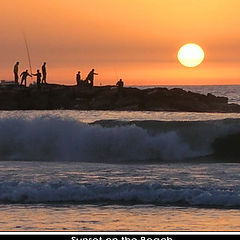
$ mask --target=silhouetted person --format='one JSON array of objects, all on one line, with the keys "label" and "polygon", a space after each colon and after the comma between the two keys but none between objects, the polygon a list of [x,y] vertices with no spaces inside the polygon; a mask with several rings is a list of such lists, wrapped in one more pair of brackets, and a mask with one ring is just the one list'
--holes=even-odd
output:
[{"label": "silhouetted person", "polygon": [[90,87],[94,87],[93,86],[94,82],[93,84],[94,80],[94,75],[98,75],[98,73],[93,72],[96,70],[92,69],[89,73],[85,81],[90,84],[89,85]]},{"label": "silhouetted person", "polygon": [[118,88],[122,88],[124,85],[124,83],[121,78],[116,84]]},{"label": "silhouetted person", "polygon": [[42,83],[46,84],[47,71],[46,70],[46,62],[44,62],[42,66]]},{"label": "silhouetted person", "polygon": [[78,71],[77,75],[76,73],[76,78],[77,86],[81,86],[81,78],[80,71]]},{"label": "silhouetted person", "polygon": [[38,69],[36,74],[31,74],[37,77],[37,87],[40,88],[41,84],[41,79],[42,75]]},{"label": "silhouetted person", "polygon": [[22,76],[21,81],[21,87],[23,85],[23,81],[24,83],[25,87],[27,83],[26,82],[27,76],[33,77],[28,73],[28,70],[27,70],[23,72],[22,72],[20,76],[21,78]]},{"label": "silhouetted person", "polygon": [[14,75],[15,84],[18,85],[19,84],[18,81],[19,78],[18,73],[19,62],[16,62],[15,66],[14,64],[14,71],[13,69]]}]

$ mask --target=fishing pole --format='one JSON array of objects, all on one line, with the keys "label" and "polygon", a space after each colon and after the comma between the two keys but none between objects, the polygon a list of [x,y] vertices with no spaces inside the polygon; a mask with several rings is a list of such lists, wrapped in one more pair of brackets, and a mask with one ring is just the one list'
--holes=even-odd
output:
[{"label": "fishing pole", "polygon": [[31,75],[32,75],[32,68],[30,54],[28,44],[25,33],[23,31],[23,36],[26,48],[27,52],[29,66]]}]

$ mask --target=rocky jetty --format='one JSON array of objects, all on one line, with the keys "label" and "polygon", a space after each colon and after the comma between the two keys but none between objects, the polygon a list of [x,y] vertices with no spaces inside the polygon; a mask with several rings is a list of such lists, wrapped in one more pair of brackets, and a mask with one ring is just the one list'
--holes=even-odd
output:
[{"label": "rocky jetty", "polygon": [[89,88],[80,88],[76,86],[68,86],[52,84],[41,86],[41,89],[37,89],[35,86],[26,88],[13,86],[5,87],[0,87],[0,110],[52,110],[56,109],[87,110],[118,110],[151,111],[163,111],[196,112],[225,112],[227,113],[240,112],[240,105],[234,104],[228,104],[228,98],[215,96],[209,93],[210,94],[205,95],[188,91],[178,88],[169,89],[165,88],[152,88],[141,90],[137,88],[123,87],[125,88],[118,88],[114,86],[105,86]]}]

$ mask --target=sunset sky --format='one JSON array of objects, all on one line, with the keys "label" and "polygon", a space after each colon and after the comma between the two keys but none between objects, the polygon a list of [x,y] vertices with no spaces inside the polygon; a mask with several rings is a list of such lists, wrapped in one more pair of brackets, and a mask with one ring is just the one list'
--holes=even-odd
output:
[{"label": "sunset sky", "polygon": [[[96,79],[96,85],[103,84],[115,84],[119,78],[123,78],[126,85],[178,85],[211,84],[240,84],[240,0],[114,0],[36,0],[10,0],[1,2],[0,27],[0,79],[13,80],[12,68],[16,61],[20,61],[20,71],[29,69],[26,50],[23,37],[24,31],[28,41],[34,72],[41,67],[43,61],[47,61],[48,75],[48,82],[53,83],[75,84],[75,73],[80,70],[84,78],[93,67],[99,74]],[[177,53],[180,47],[189,42],[197,43],[202,47],[205,53],[205,59],[201,65],[195,68],[188,68],[181,65],[177,59]]]}]

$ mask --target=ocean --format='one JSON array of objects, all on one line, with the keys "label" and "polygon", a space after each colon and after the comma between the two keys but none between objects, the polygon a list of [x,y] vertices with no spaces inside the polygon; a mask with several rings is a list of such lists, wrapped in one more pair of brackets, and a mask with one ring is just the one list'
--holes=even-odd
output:
[{"label": "ocean", "polygon": [[[214,148],[214,142],[219,139],[240,133],[240,114],[228,113],[202,113],[134,111],[78,111],[57,110],[53,111],[0,111],[0,231],[143,231],[240,231],[240,173],[239,156],[225,155],[217,162],[212,155],[220,149]],[[228,96],[229,102],[240,104],[240,86],[179,86],[184,89],[205,94],[210,93],[219,96]],[[239,141],[230,143],[238,147]]]}]

